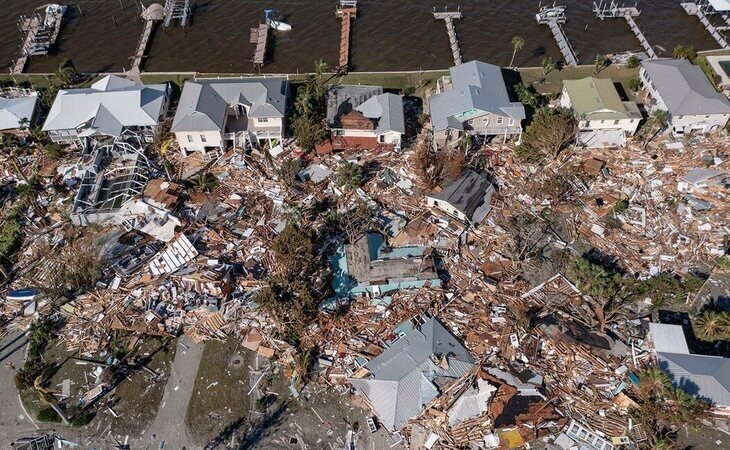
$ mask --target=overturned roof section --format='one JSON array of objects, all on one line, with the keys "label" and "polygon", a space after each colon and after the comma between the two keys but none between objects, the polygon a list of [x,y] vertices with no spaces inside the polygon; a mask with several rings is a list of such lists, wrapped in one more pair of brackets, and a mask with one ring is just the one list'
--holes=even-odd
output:
[{"label": "overturned roof section", "polygon": [[730,114],[730,101],[722,94],[717,92],[700,68],[683,59],[664,59],[662,60],[645,60],[642,65],[651,81],[672,115],[695,115],[718,114]]},{"label": "overturned roof section", "polygon": [[445,187],[442,192],[429,196],[436,199],[447,202],[471,220],[480,222],[489,211],[489,204],[494,188],[486,177],[472,170],[468,170],[463,173],[459,179]]},{"label": "overturned roof section", "polygon": [[379,86],[347,85],[336,85],[328,89],[327,96],[327,120],[330,126],[338,126],[340,117],[354,110],[373,96],[379,95],[383,93],[383,88]]},{"label": "overturned roof section", "polygon": [[469,351],[434,318],[427,318],[424,324],[414,329],[391,345],[388,349],[365,365],[371,374],[371,378],[351,379],[350,383],[366,396],[384,426],[391,431],[400,430],[408,420],[418,415],[429,402],[440,395],[439,389],[436,383],[437,379],[447,382],[459,378],[474,367],[474,360]]},{"label": "overturned roof section", "polygon": [[730,358],[693,354],[689,353],[682,327],[677,325],[650,323],[650,330],[655,349],[659,367],[668,374],[673,384],[690,394],[710,403],[716,406],[730,406]]},{"label": "overturned roof section", "polygon": [[384,93],[372,97],[360,105],[356,109],[366,117],[374,121],[376,125],[375,131],[378,135],[387,132],[396,132],[401,134],[405,134],[405,124],[403,106],[402,100],[400,96],[390,93]]},{"label": "overturned roof section", "polygon": [[563,83],[570,99],[572,109],[577,117],[589,120],[617,120],[630,118],[629,113],[620,98],[611,79],[601,79],[593,77],[588,77],[580,80],[565,80]]},{"label": "overturned roof section", "polygon": [[286,100],[288,93],[288,80],[278,77],[271,78],[262,78],[189,81],[185,83],[172,126],[171,131],[175,132],[198,131],[219,131],[223,130],[229,107],[240,105],[244,107],[247,117],[284,117],[286,110]]},{"label": "overturned roof section", "polygon": [[0,130],[7,130],[19,128],[23,119],[27,119],[29,125],[36,107],[38,97],[35,92],[31,95],[15,97],[11,96],[0,96]]},{"label": "overturned roof section", "polygon": [[[117,123],[122,127],[153,126],[157,124],[163,109],[167,88],[166,84],[138,85],[128,80],[113,75],[109,75],[94,83],[90,88],[61,90],[56,97],[43,127],[43,131],[82,129],[90,125],[100,131],[107,130],[110,136],[118,137],[121,132]],[[103,116],[96,120],[98,113]]]},{"label": "overturned roof section", "polygon": [[451,128],[463,129],[459,116],[471,111],[479,111],[512,118],[519,122],[525,118],[525,111],[522,103],[510,101],[507,89],[501,71],[501,67],[477,61],[472,61],[450,68],[452,90],[433,95],[429,99],[432,123],[435,131]]}]

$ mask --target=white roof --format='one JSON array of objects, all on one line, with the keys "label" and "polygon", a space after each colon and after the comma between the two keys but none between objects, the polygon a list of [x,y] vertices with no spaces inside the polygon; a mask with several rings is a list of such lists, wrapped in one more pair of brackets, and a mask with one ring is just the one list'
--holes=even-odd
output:
[{"label": "white roof", "polygon": [[681,325],[677,325],[654,323],[649,323],[650,331],[655,350],[658,352],[664,352],[685,354],[689,354],[689,350],[687,345],[682,326]]},{"label": "white roof", "polygon": [[30,121],[33,115],[38,97],[36,93],[34,95],[22,97],[10,97],[0,96],[0,130],[7,130],[19,128],[21,120],[25,118]]},{"label": "white roof", "polygon": [[109,75],[94,83],[90,88],[61,90],[56,97],[43,127],[44,131],[77,129],[83,135],[103,134],[118,137],[124,127],[143,126],[152,126],[157,124],[163,107],[167,88],[166,84],[138,85],[128,80],[113,75]]},{"label": "white roof", "polygon": [[721,12],[724,11],[730,11],[730,0],[709,0],[710,5],[717,11]]}]

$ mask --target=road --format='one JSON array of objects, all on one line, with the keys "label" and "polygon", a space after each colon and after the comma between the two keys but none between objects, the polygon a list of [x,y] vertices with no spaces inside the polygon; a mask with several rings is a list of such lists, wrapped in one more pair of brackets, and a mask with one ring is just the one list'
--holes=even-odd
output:
[{"label": "road", "polygon": [[189,443],[193,441],[189,438],[185,422],[185,418],[189,402],[193,392],[193,388],[204,345],[193,345],[185,335],[177,340],[178,345],[172,367],[172,371],[168,379],[157,416],[148,429],[138,438],[130,439],[131,448],[149,448],[178,450],[182,448],[191,449],[197,448]]},{"label": "road", "polygon": [[15,371],[12,367],[19,369],[23,366],[23,360],[27,339],[24,332],[11,332],[0,341],[0,399],[2,399],[2,406],[0,410],[0,442],[7,444],[26,432],[30,434],[36,431],[36,427],[22,408],[14,380]]}]

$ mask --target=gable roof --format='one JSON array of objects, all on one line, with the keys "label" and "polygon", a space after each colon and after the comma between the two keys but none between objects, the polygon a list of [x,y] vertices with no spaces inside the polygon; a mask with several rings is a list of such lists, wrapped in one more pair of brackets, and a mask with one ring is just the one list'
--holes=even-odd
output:
[{"label": "gable roof", "polygon": [[[138,85],[132,82],[113,75],[109,75],[94,83],[90,88],[60,90],[53,104],[43,127],[44,131],[77,129],[81,128],[94,119],[97,113],[101,112],[104,117],[98,119],[105,124],[115,122],[114,131],[117,123],[124,127],[157,125],[164,104],[167,85],[163,84],[147,85]],[[98,129],[111,129],[105,126]]]},{"label": "gable roof", "polygon": [[429,97],[429,102],[432,124],[436,132],[450,128],[462,129],[461,120],[456,116],[471,110],[476,110],[509,117],[519,121],[525,118],[524,106],[518,102],[511,102],[507,90],[500,67],[478,61],[473,61],[450,68],[452,89]]},{"label": "gable roof", "polygon": [[376,125],[375,130],[376,134],[382,134],[390,131],[405,134],[405,124],[403,107],[403,103],[401,97],[392,93],[384,93],[371,97],[363,103],[356,107],[356,110],[361,112],[364,116],[375,121]]},{"label": "gable roof", "polygon": [[722,94],[717,92],[700,68],[683,59],[663,59],[661,60],[646,60],[642,62],[642,66],[672,115],[695,115],[718,114],[730,114],[730,101]]},{"label": "gable roof", "polygon": [[613,120],[629,118],[629,115],[614,86],[612,80],[608,79],[601,79],[593,77],[576,80],[563,80],[564,87],[568,94],[573,111],[577,117],[589,120]]},{"label": "gable roof", "polygon": [[[408,420],[418,415],[428,403],[439,395],[439,390],[434,381],[439,377],[450,379],[456,379],[472,369],[475,361],[466,348],[435,318],[428,318],[419,328],[415,328],[396,341],[385,351],[364,366],[371,372],[371,378],[349,379],[350,383],[366,396],[383,424],[390,431],[399,431]],[[447,359],[446,369],[438,363],[443,358]]]},{"label": "gable roof", "polygon": [[36,93],[32,95],[19,97],[10,97],[0,96],[0,130],[6,130],[19,128],[22,119],[26,119],[31,120],[35,109],[38,97]]},{"label": "gable roof", "polygon": [[221,131],[224,127],[228,108],[237,105],[243,105],[247,108],[249,117],[284,117],[286,110],[286,101],[288,90],[288,80],[279,77],[265,78],[207,80],[187,81],[184,86],[171,129],[174,132],[197,131]]},{"label": "gable roof", "polygon": [[[446,186],[441,192],[429,196],[433,198],[447,202],[470,219],[474,218],[476,211],[485,203],[489,203],[489,198],[494,189],[486,177],[472,170],[468,170],[461,174],[459,179]],[[482,217],[475,221],[480,221]],[[484,215],[489,211],[487,210]]]}]

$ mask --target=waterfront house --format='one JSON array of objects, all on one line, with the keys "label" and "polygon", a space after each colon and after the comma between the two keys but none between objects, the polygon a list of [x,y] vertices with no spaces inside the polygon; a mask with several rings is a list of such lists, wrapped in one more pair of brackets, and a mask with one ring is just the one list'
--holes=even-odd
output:
[{"label": "waterfront house", "polygon": [[682,389],[689,394],[710,403],[714,414],[725,416],[730,416],[730,358],[690,353],[682,325],[650,323],[650,335],[654,353],[659,367],[668,374],[673,385]]},{"label": "waterfront house", "polygon": [[331,135],[329,140],[317,147],[319,154],[337,150],[358,149],[368,150],[385,149],[400,149],[402,139],[405,133],[405,124],[402,97],[391,93],[384,93],[382,87],[374,86],[348,85],[338,85],[329,89],[327,95],[327,120]]},{"label": "waterfront house", "polygon": [[642,118],[640,111],[635,103],[627,101],[622,101],[611,79],[601,79],[593,77],[589,77],[578,80],[564,80],[560,102],[561,106],[572,110],[579,124],[578,144],[590,148],[623,146],[626,142],[626,138],[635,133]]},{"label": "waterfront house", "polygon": [[334,274],[333,288],[338,298],[364,295],[383,296],[401,289],[419,288],[424,286],[439,287],[441,282],[436,270],[432,248],[424,246],[411,246],[395,247],[387,245],[384,235],[373,232],[361,234],[354,242],[342,245],[331,259]]},{"label": "waterfront house", "polygon": [[377,415],[382,425],[391,433],[401,430],[407,421],[421,414],[429,404],[457,380],[474,368],[475,360],[466,348],[437,320],[431,317],[425,317],[419,321],[413,320],[403,323],[392,333],[399,338],[393,342],[379,355],[365,364],[363,368],[366,375],[348,380]]},{"label": "waterfront house", "polygon": [[695,66],[685,59],[662,59],[644,61],[640,70],[640,79],[651,100],[651,108],[668,111],[668,123],[671,130],[677,138],[691,132],[706,133],[724,128],[730,118],[730,102],[725,95],[718,92],[699,67]]},{"label": "waterfront house", "polygon": [[481,223],[491,209],[491,198],[495,190],[493,186],[485,176],[472,170],[467,170],[455,181],[445,186],[443,190],[427,195],[427,206],[435,207],[464,222]]},{"label": "waterfront house", "polygon": [[231,146],[242,148],[249,146],[259,147],[265,140],[272,146],[274,140],[283,139],[285,127],[285,117],[290,88],[289,82],[285,78],[277,77],[253,78],[219,79],[187,81],[184,86],[171,129],[184,156],[194,152],[222,151]]},{"label": "waterfront house", "polygon": [[451,68],[449,77],[442,78],[437,84],[437,93],[428,98],[434,142],[437,147],[453,146],[458,143],[463,136],[468,135],[484,137],[501,136],[504,140],[510,136],[520,136],[522,131],[521,121],[526,118],[522,103],[510,101],[507,89],[500,67],[478,61],[472,61]]},{"label": "waterfront house", "polygon": [[34,125],[37,117],[38,109],[38,101],[39,97],[36,91],[26,89],[8,88],[0,91],[0,132],[14,134],[22,134],[27,133],[27,130]]},{"label": "waterfront house", "polygon": [[53,141],[63,143],[82,142],[91,138],[98,140],[121,137],[127,132],[137,133],[145,142],[152,142],[157,125],[166,117],[170,98],[170,88],[168,84],[140,85],[126,79],[113,75],[108,75],[93,84],[89,88],[61,89],[56,97],[43,127]]}]

